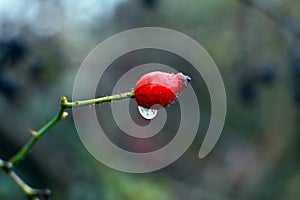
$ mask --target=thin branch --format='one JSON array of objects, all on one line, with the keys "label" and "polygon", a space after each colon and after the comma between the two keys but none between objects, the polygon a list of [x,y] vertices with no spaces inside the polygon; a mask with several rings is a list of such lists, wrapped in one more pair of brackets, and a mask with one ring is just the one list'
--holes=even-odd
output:
[{"label": "thin branch", "polygon": [[99,98],[86,100],[82,101],[68,102],[67,98],[63,96],[62,98],[61,96],[61,107],[56,117],[55,117],[34,134],[30,141],[17,152],[9,161],[10,162],[15,166],[22,160],[24,159],[33,147],[38,140],[52,127],[57,124],[61,120],[66,118],[68,114],[68,113],[64,111],[68,108],[76,108],[90,105],[101,104],[107,102],[125,99],[134,97],[134,92],[133,91],[129,92],[119,94]]},{"label": "thin branch", "polygon": [[44,198],[48,198],[51,194],[51,190],[47,189],[43,190],[35,189],[32,188],[23,181],[13,170],[9,170],[8,173],[8,174],[21,189],[26,195],[30,200],[40,200],[40,197]]},{"label": "thin branch", "polygon": [[64,112],[65,108],[62,108],[62,106],[57,116],[55,117],[40,129],[41,130],[36,131],[36,133],[27,144],[20,149],[9,161],[10,162],[15,166],[26,157],[35,144],[47,131],[61,120],[65,118],[67,114]]},{"label": "thin branch", "polygon": [[41,128],[37,131],[30,130],[30,132],[35,134],[31,134],[32,138],[11,158],[6,162],[0,158],[0,166],[11,178],[22,190],[30,200],[40,200],[40,198],[48,198],[51,194],[51,190],[47,189],[45,190],[35,189],[31,187],[22,180],[16,173],[13,169],[21,161],[25,159],[36,143],[49,129],[68,116],[68,114],[65,110],[68,108],[76,108],[90,105],[101,104],[107,102],[125,99],[134,97],[134,91],[130,91],[132,92],[128,92],[99,98],[72,102],[68,102],[67,98],[63,96],[60,103],[60,109],[57,115]]},{"label": "thin branch", "polygon": [[25,194],[30,200],[39,200],[41,199],[38,197],[47,198],[51,195],[51,190],[49,189],[42,190],[38,189],[34,189],[24,182],[17,173],[13,170],[13,166],[12,163],[3,161],[4,160],[0,159],[0,169],[1,167],[16,184]]}]

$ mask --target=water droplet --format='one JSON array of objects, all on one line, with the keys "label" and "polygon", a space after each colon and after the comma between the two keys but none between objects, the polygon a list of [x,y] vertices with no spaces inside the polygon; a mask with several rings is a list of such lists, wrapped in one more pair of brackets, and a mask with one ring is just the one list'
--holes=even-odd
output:
[{"label": "water droplet", "polygon": [[138,105],[138,110],[142,117],[148,120],[154,119],[157,115],[158,114],[158,110],[156,109],[149,109],[139,106]]}]

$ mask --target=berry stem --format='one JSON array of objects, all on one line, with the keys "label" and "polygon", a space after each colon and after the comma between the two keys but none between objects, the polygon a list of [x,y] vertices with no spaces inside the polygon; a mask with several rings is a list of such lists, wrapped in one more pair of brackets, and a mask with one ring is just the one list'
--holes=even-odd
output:
[{"label": "berry stem", "polygon": [[61,106],[64,108],[74,108],[91,105],[97,104],[101,104],[107,102],[108,102],[125,99],[128,98],[133,98],[134,96],[134,91],[129,91],[131,92],[122,93],[114,95],[102,97],[94,99],[85,100],[81,101],[69,102],[68,101],[62,102]]}]

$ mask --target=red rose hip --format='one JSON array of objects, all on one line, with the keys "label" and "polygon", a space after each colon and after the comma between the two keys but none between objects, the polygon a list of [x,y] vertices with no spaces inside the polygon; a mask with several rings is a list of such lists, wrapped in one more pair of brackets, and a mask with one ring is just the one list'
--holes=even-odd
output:
[{"label": "red rose hip", "polygon": [[165,107],[172,103],[176,98],[179,93],[186,87],[191,80],[189,76],[184,75],[180,73],[175,74],[158,71],[153,71],[155,72],[148,73],[142,76],[137,82],[134,89],[136,102],[140,106],[148,109],[152,108],[153,109],[157,109],[162,106]]}]

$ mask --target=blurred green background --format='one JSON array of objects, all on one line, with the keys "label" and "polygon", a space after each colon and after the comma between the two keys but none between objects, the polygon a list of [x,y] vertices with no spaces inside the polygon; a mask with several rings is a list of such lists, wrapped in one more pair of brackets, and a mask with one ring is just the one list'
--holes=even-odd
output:
[{"label": "blurred green background", "polygon": [[[39,0],[11,1],[0,0],[0,158],[9,159],[30,138],[27,129],[37,129],[47,122],[59,110],[59,97],[64,95],[71,99],[74,79],[82,61],[97,44],[112,35],[135,27],[155,26],[173,29],[188,35],[203,45],[218,66],[224,80],[228,101],[228,111],[224,130],[214,150],[205,158],[200,160],[197,156],[210,116],[210,105],[207,91],[200,95],[201,121],[197,137],[193,144],[183,156],[171,165],[159,171],[143,174],[129,174],[120,172],[107,167],[96,160],[89,154],[79,139],[71,116],[52,129],[39,141],[30,155],[15,169],[33,187],[53,189],[52,199],[93,200],[99,199],[112,200],[143,200],[210,199],[214,200],[235,199],[300,199],[300,36],[300,4],[298,0],[225,0],[93,0],[79,1],[63,0],[43,1]],[[26,199],[24,195],[2,170],[0,176],[0,199]],[[113,76],[120,68],[115,67],[108,72],[98,89],[99,96],[108,95],[116,81]],[[147,52],[129,55],[116,65],[130,67],[149,56],[156,56],[160,53]],[[135,143],[126,140],[122,142],[124,146],[135,146],[137,151],[145,151],[142,141]],[[182,64],[170,55],[163,60],[175,67]],[[206,91],[205,83],[192,83],[193,87]],[[117,126],[111,121],[103,119],[108,128]],[[165,135],[172,131],[172,127],[165,127]],[[104,105],[99,109],[109,110],[110,104]],[[101,116],[105,119],[105,112]]]}]

